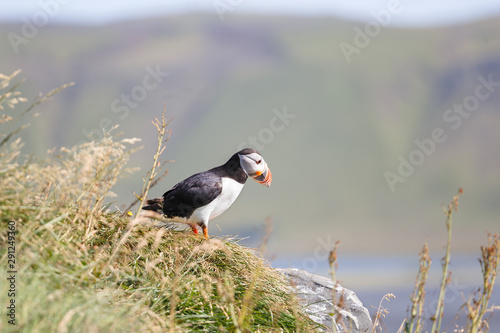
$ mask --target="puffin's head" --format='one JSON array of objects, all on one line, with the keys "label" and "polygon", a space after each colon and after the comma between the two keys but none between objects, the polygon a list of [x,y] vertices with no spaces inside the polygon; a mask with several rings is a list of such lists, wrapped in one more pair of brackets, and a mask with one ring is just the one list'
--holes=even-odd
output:
[{"label": "puffin's head", "polygon": [[271,172],[263,158],[255,149],[249,148],[245,148],[237,153],[240,160],[240,164],[242,168],[248,175],[261,184],[265,185],[269,188],[272,180],[272,176]]}]

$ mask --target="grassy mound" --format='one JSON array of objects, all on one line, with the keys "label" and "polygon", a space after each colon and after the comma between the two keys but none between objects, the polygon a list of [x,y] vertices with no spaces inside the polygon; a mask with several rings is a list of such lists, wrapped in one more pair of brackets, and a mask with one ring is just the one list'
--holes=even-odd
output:
[{"label": "grassy mound", "polygon": [[[312,324],[288,290],[288,282],[275,271],[253,250],[239,245],[231,240],[205,239],[190,233],[140,225],[116,212],[110,213],[104,203],[109,190],[122,173],[121,169],[129,155],[123,142],[116,142],[109,138],[53,153],[47,160],[18,163],[20,142],[16,141],[3,151],[0,157],[2,195],[0,199],[1,220],[0,229],[0,240],[2,267],[7,267],[8,250],[8,227],[15,224],[16,325],[8,325],[5,320],[0,321],[1,332],[82,332],[165,331],[186,332],[281,331],[290,332],[311,330]],[[2,284],[0,295],[2,304],[8,304],[8,284]]]},{"label": "grassy mound", "polygon": [[[21,154],[22,140],[14,137],[27,125],[19,125],[37,104],[47,99],[57,91],[39,99],[16,117],[13,113],[18,105],[26,101],[17,90],[19,84],[12,84],[15,73],[10,76],[0,75],[0,126],[5,134],[0,137],[0,242],[1,280],[10,282],[0,284],[0,303],[6,305],[14,304],[14,310],[2,310],[1,332],[273,332],[312,331],[314,326],[288,288],[288,281],[274,270],[253,250],[239,245],[233,240],[206,239],[186,232],[145,226],[119,212],[110,212],[111,187],[122,177],[133,171],[123,168],[134,149],[135,139],[118,140],[109,136],[73,147],[50,151],[46,160],[35,160]],[[19,127],[12,130],[12,123]]]}]

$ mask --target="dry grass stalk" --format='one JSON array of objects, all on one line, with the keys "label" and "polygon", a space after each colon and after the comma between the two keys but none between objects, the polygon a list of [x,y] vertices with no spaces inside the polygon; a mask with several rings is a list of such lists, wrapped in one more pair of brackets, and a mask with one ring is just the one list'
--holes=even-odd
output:
[{"label": "dry grass stalk", "polygon": [[160,163],[160,157],[166,148],[166,144],[169,139],[171,134],[171,130],[167,129],[172,119],[168,120],[166,113],[166,105],[165,105],[160,119],[157,118],[152,122],[157,130],[157,142],[158,142],[156,151],[153,157],[153,163],[151,168],[148,172],[145,179],[139,200],[141,201],[135,215],[135,218],[138,218],[145,200],[147,198],[148,192],[163,167],[166,163]]},{"label": "dry grass stalk", "polygon": [[442,279],[435,314],[431,318],[433,322],[431,333],[439,333],[441,327],[442,319],[444,308],[444,304],[445,292],[448,285],[450,281],[451,275],[449,271],[449,266],[451,254],[451,246],[452,224],[452,217],[453,211],[458,211],[458,200],[460,195],[463,194],[463,189],[459,188],[458,192],[453,198],[451,203],[447,207],[443,207],[446,217],[447,215],[446,226],[448,235],[447,238],[446,251],[445,256],[442,261]]},{"label": "dry grass stalk", "polygon": [[376,314],[375,314],[372,328],[371,333],[375,333],[381,322],[381,318],[385,318],[385,317],[389,312],[387,309],[382,306],[384,300],[390,301],[391,298],[396,298],[395,294],[390,293],[386,293],[382,298],[379,304]]},{"label": "dry grass stalk", "polygon": [[[31,104],[26,110],[22,112],[15,118],[6,114],[4,104],[10,109],[14,109],[20,103],[27,102],[27,99],[21,96],[21,92],[17,90],[25,80],[21,79],[15,84],[12,83],[13,79],[22,71],[18,70],[8,76],[0,73],[0,111],[4,111],[0,117],[0,124],[9,122],[15,120],[19,120],[29,113],[37,106],[46,101],[50,100],[52,96],[69,87],[74,85],[73,82],[65,84],[58,88],[51,91],[45,95],[39,95],[38,99]],[[17,134],[29,126],[29,124],[22,124],[17,128],[6,134],[0,143],[0,148],[2,147]]]},{"label": "dry grass stalk", "polygon": [[431,263],[431,259],[429,255],[429,249],[426,242],[419,254],[419,270],[416,278],[415,287],[411,299],[412,304],[409,316],[404,325],[404,333],[418,333],[422,332],[423,324],[423,319],[422,315],[426,292],[425,291],[425,287]]},{"label": "dry grass stalk", "polygon": [[336,279],[336,269],[338,268],[337,255],[338,246],[340,245],[340,241],[336,241],[333,249],[329,252],[329,256],[328,258],[331,276],[333,282],[332,295],[333,304],[332,311],[332,328],[333,332],[337,332],[337,323],[341,322],[342,317],[341,313],[335,310],[335,305],[342,309],[342,304],[336,304],[339,303],[343,303],[344,299],[342,294],[337,302],[335,295],[336,286],[338,285],[338,281]]}]

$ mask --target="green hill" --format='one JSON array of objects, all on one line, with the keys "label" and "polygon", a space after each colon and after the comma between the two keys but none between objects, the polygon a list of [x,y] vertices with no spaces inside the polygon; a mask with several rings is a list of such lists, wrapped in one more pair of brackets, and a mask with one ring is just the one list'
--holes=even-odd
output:
[{"label": "green hill", "polygon": [[[191,15],[159,18],[101,26],[45,26],[15,53],[6,37],[0,39],[2,70],[6,74],[20,68],[27,79],[26,88],[31,96],[73,80],[76,84],[39,108],[40,114],[24,138],[27,143],[26,151],[35,150],[37,155],[54,146],[70,146],[86,139],[84,135],[118,124],[127,137],[141,137],[146,148],[132,156],[131,166],[149,166],[156,139],[150,120],[161,113],[165,102],[169,114],[175,118],[171,124],[172,134],[165,156],[173,161],[169,174],[150,194],[156,197],[183,178],[222,163],[244,143],[255,137],[260,150],[273,172],[273,186],[268,190],[251,181],[231,210],[210,224],[210,232],[226,234],[255,235],[266,217],[271,216],[275,227],[269,250],[276,253],[311,253],[327,240],[341,239],[344,251],[375,253],[401,251],[416,253],[425,239],[429,239],[431,248],[440,248],[442,235],[434,235],[434,224],[442,223],[441,208],[435,203],[445,201],[461,186],[465,189],[464,204],[455,226],[457,251],[477,251],[485,230],[498,231],[500,186],[499,113],[500,94],[496,89],[454,127],[458,120],[443,119],[453,104],[469,102],[481,82],[478,77],[500,81],[500,21],[496,19],[467,25],[417,30],[384,28],[347,61],[340,47],[343,42],[355,45],[356,27],[364,30],[364,23],[345,22],[330,18],[252,17],[232,15],[222,23],[216,16]],[[447,139],[435,147],[403,182],[396,183],[392,192],[384,175],[388,172],[397,174],[401,159],[420,156],[414,140],[428,140],[436,128],[442,129]],[[132,191],[140,191],[141,176],[137,174],[115,189],[120,204],[133,200]],[[22,25],[0,25],[0,36],[21,32]],[[289,114],[288,123],[272,120],[285,111]],[[155,71],[163,73],[156,87],[150,73]]]}]

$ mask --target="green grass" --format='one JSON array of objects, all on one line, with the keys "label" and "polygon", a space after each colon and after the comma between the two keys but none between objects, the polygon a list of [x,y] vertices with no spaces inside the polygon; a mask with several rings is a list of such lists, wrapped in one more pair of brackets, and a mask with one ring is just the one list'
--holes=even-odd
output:
[{"label": "green grass", "polygon": [[[0,320],[0,332],[283,332],[309,332],[317,326],[307,316],[289,289],[289,282],[264,261],[257,251],[241,246],[233,239],[205,239],[188,232],[152,227],[134,223],[110,204],[111,188],[124,176],[133,171],[124,168],[134,150],[135,140],[119,140],[111,136],[70,148],[63,148],[49,152],[45,159],[35,160],[21,154],[22,142],[14,134],[5,136],[0,148],[0,251],[1,279],[5,282],[9,258],[8,245],[15,245],[15,297],[9,297],[9,283],[0,283],[0,304],[6,305],[15,298],[16,306],[15,326],[5,320],[5,309]],[[12,109],[18,105],[20,94],[5,94],[12,86],[13,77],[2,77],[2,114],[13,113]],[[23,122],[30,111],[2,118],[2,127],[12,121]],[[15,236],[8,234],[9,221],[15,221]]]}]

